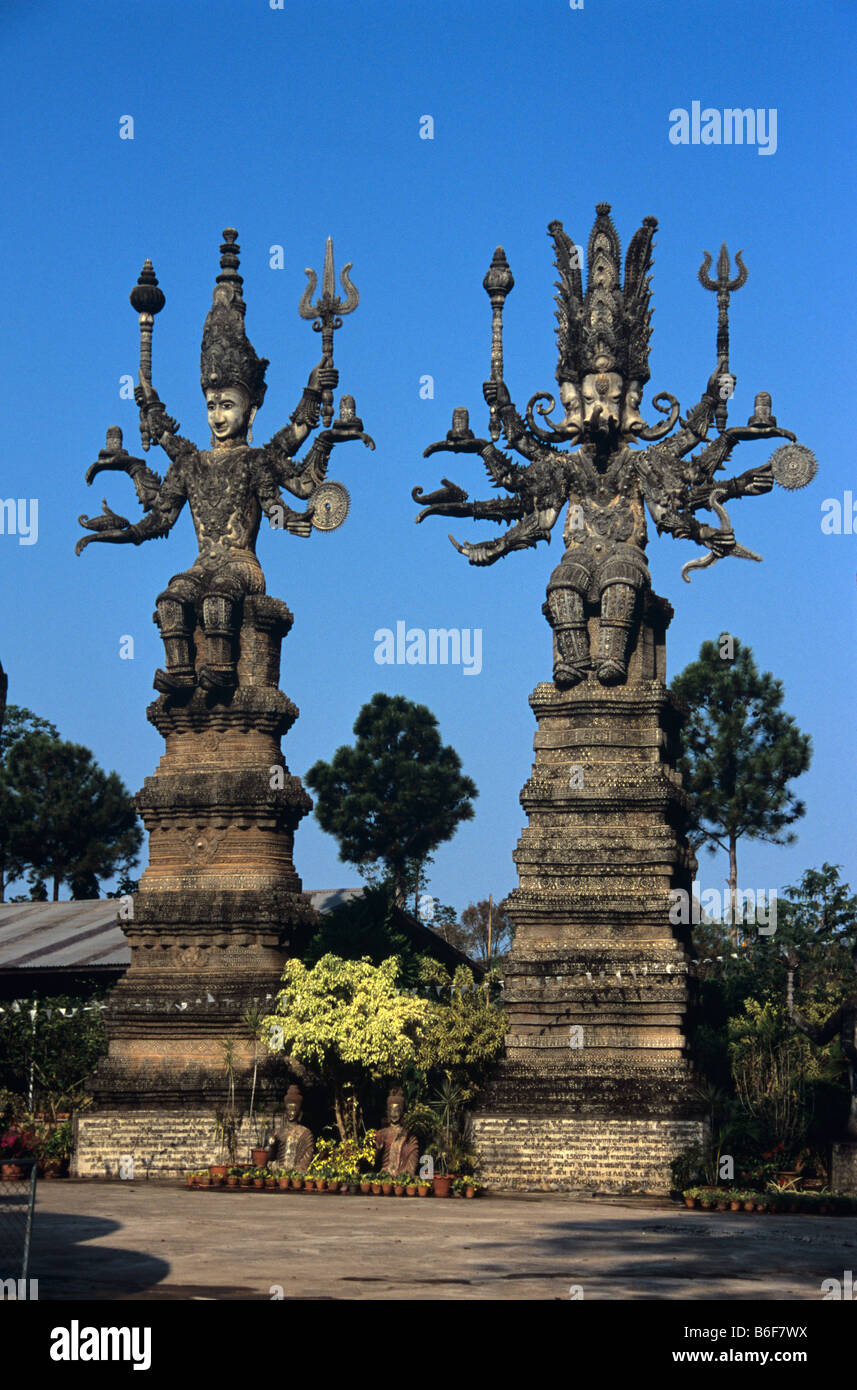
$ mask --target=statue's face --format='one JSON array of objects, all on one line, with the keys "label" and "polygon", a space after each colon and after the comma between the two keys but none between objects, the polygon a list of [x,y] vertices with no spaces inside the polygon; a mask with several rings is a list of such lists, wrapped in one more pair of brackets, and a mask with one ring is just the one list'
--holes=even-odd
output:
[{"label": "statue's face", "polygon": [[288,1122],[292,1123],[296,1122],[300,1114],[300,1107],[298,1103],[294,1101],[288,1101],[285,1106],[285,1115]]},{"label": "statue's face", "polygon": [[601,372],[584,376],[581,389],[584,423],[592,423],[595,429],[605,429],[611,420],[617,427],[620,423],[624,382],[621,375],[615,372]]},{"label": "statue's face", "polygon": [[245,440],[251,417],[250,405],[248,395],[241,387],[232,386],[223,388],[210,388],[205,391],[208,411],[208,419],[215,441],[215,445]]},{"label": "statue's face", "polygon": [[561,424],[567,428],[575,427],[579,429],[583,419],[581,398],[579,388],[575,383],[565,380],[560,382],[559,391],[560,401],[565,410],[565,416]]},{"label": "statue's face", "polygon": [[644,424],[638,409],[642,401],[643,393],[642,384],[637,380],[631,380],[628,384],[625,394],[625,399],[622,417],[622,427],[624,431],[630,431],[631,427]]},{"label": "statue's face", "polygon": [[388,1115],[389,1119],[392,1124],[398,1124],[401,1119],[403,1111],[403,1107],[401,1102],[397,1100],[390,1100],[388,1108]]}]

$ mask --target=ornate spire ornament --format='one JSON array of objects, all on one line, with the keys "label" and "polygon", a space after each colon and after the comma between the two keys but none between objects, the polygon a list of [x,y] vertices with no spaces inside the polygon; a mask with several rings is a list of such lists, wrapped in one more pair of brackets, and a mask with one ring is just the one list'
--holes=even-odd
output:
[{"label": "ornate spire ornament", "polygon": [[262,405],[266,391],[265,374],[270,360],[258,357],[246,334],[244,322],[246,307],[242,295],[243,278],[238,272],[240,247],[237,243],[237,230],[228,227],[223,233],[224,241],[220,248],[221,273],[217,278],[213,293],[212,306],[206,318],[203,332],[201,354],[201,384],[203,391],[238,386],[247,393],[251,405],[257,409]]},{"label": "ornate spire ornament", "polygon": [[548,229],[556,250],[555,265],[560,277],[556,284],[558,365],[556,380],[578,383],[589,373],[619,372],[626,380],[635,379],[643,383],[649,380],[648,353],[651,333],[650,286],[653,240],[658,220],[648,216],[629,244],[625,265],[625,284],[621,285],[621,253],[619,237],[610,215],[610,203],[599,203],[588,245],[588,280],[585,295],[577,250],[559,221],[550,222]]}]

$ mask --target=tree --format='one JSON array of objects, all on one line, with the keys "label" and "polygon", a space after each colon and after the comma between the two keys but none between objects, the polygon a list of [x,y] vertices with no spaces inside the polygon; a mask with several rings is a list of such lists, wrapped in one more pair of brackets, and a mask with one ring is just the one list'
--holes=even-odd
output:
[{"label": "tree", "polygon": [[[52,723],[39,717],[27,708],[13,704],[6,706],[3,723],[0,729],[0,901],[4,901],[6,885],[21,877],[25,868],[16,855],[14,842],[16,837],[17,823],[16,817],[17,805],[7,780],[6,769],[9,753],[25,735],[38,732],[53,738],[58,738],[58,731]],[[39,899],[42,891],[37,875],[31,882],[31,894],[19,900]]]},{"label": "tree", "polygon": [[374,967],[369,960],[347,961],[328,953],[311,970],[295,958],[287,962],[273,1013],[264,1019],[264,1040],[271,1051],[290,1056],[318,1073],[331,1091],[336,1125],[342,1141],[360,1139],[360,1097],[365,1083],[397,1075],[417,1057],[418,1041],[429,1012],[428,1001],[402,993],[397,985],[401,968],[395,956]]},{"label": "tree", "polygon": [[[487,965],[507,953],[514,938],[514,925],[509,917],[498,908],[498,900],[495,896],[492,901],[485,899],[468,905],[462,913],[461,918],[466,944],[462,948],[472,959]],[[489,921],[490,925],[490,955],[489,950]]]},{"label": "tree", "polygon": [[53,878],[53,901],[57,900],[62,882],[73,884],[76,897],[97,896],[98,879],[112,876],[117,866],[135,862],[142,840],[133,800],[117,773],[104,773],[85,746],[59,740],[52,734],[34,730],[23,734],[10,748],[5,761],[3,781],[11,818],[7,855],[10,862],[30,869],[36,880]]},{"label": "tree", "polygon": [[442,745],[436,719],[426,706],[414,704],[403,697],[376,693],[359,713],[354,725],[356,745],[340,747],[329,764],[319,761],[307,772],[305,780],[317,797],[315,812],[322,828],[340,842],[340,859],[356,865],[360,872],[371,876],[371,866],[381,864],[393,885],[396,905],[402,906],[419,867],[435,848],[452,837],[459,823],[473,818],[472,799],[479,795],[473,781],[461,773],[461,759],[452,747]]},{"label": "tree", "polygon": [[671,692],[690,707],[690,716],[681,733],[682,754],[679,765],[692,806],[690,836],[695,848],[706,847],[713,854],[719,848],[728,853],[731,922],[737,922],[737,845],[742,838],[778,844],[794,843],[796,835],[782,832],[805,813],[805,807],[789,787],[789,782],[807,770],[811,760],[811,739],[799,730],[793,717],[780,710],[784,695],[783,684],[769,673],[758,674],[751,650],[725,634],[719,643],[703,642],[699,658],[672,681]]},{"label": "tree", "polygon": [[324,956],[330,954],[349,960],[369,959],[375,967],[394,955],[399,959],[401,985],[414,986],[419,982],[421,958],[406,935],[396,928],[392,887],[388,882],[368,887],[359,895],[325,913],[303,956],[304,964],[313,966]]}]

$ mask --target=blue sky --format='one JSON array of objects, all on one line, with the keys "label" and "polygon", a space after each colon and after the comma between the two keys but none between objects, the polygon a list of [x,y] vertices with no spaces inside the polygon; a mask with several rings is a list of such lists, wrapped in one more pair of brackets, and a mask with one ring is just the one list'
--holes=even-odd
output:
[{"label": "blue sky", "polygon": [[[264,441],[286,422],[319,351],[319,338],[296,313],[308,265],[320,271],[326,235],[333,235],[338,267],[350,259],[362,303],[336,337],[340,390],[353,393],[377,451],[343,445],[330,469],[352,492],[352,511],[342,530],[306,541],[264,529],[258,547],[269,588],[296,614],[284,651],[281,685],[302,711],[284,746],[296,774],[349,740],[357,709],[379,689],[428,704],[480,790],[476,818],[437,854],[430,891],[456,906],[515,886],[512,852],[524,821],[517,797],[532,763],[531,689],[550,674],[550,632],[539,611],[560,540],[477,570],[451,549],[441,519],[414,526],[410,488],[451,476],[478,498],[491,492],[478,458],[420,458],[448,430],[453,405],[467,405],[478,433],[486,432],[481,383],[489,371],[490,309],[481,282],[496,244],[503,243],[517,282],[506,308],[505,375],[517,405],[554,384],[552,218],[585,245],[598,201],[610,201],[623,248],[646,214],[659,218],[653,283],[655,311],[648,394],[665,389],[692,406],[714,366],[715,302],[696,282],[703,249],[743,249],[750,278],[731,306],[732,367],[739,378],[731,421],[748,419],[756,390],[769,389],[778,418],[818,455],[820,472],[812,487],[735,504],[737,538],[765,557],[761,566],[729,559],[681,583],[680,566],[698,553],[690,544],[654,538],[648,550],[656,589],[677,609],[667,645],[671,676],[724,628],[736,634],[786,686],[786,707],[814,740],[813,767],[798,785],[808,807],[795,847],[745,846],[739,865],[742,886],[779,887],[827,858],[855,882],[854,815],[857,535],[821,533],[821,502],[857,488],[849,423],[853,375],[853,4],[702,4],[679,0],[587,0],[580,11],[559,0],[409,6],[212,0],[34,5],[6,3],[3,10],[2,140],[4,299],[2,357],[6,394],[2,496],[39,499],[38,543],[0,535],[0,578],[6,598],[0,644],[11,700],[37,710],[137,790],[164,750],[144,713],[162,648],[151,619],[155,596],[196,554],[187,510],[168,539],[139,547],[92,546],[75,559],[78,513],[96,513],[102,498],[134,521],[140,513],[130,482],[119,474],[82,481],[113,423],[135,450],[136,407],[118,394],[121,375],[136,372],[138,329],[127,295],[149,255],[168,299],[155,327],[153,381],[187,436],[208,443],[197,361],[224,226],[239,228],[249,338],[272,363],[255,439]],[[483,672],[470,678],[454,667],[376,665],[374,632],[402,620],[410,626],[482,629]],[[704,106],[777,109],[777,149],[670,144],[670,110]],[[360,882],[312,819],[299,828],[294,858],[307,888],[328,888]],[[774,446],[761,442],[735,451],[739,469],[765,461]],[[702,857],[703,884],[722,886],[726,859]],[[466,521],[453,528],[460,539],[497,533]],[[119,659],[121,636],[135,637],[135,660]],[[118,138],[122,116],[134,116],[134,140]],[[269,268],[272,245],[284,246],[284,269]],[[434,140],[419,139],[423,115],[434,117]],[[434,377],[434,399],[420,399],[420,377]]]}]

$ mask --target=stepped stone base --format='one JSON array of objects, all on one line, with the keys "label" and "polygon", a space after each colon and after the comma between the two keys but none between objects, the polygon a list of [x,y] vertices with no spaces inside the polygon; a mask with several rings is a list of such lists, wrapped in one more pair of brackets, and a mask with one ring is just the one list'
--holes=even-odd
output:
[{"label": "stepped stone base", "polygon": [[[211,1163],[224,1162],[218,1143],[212,1110],[199,1108],[115,1109],[100,1108],[97,1112],[85,1112],[77,1118],[74,1158],[70,1172],[76,1177],[125,1178],[136,1180],[181,1178],[187,1170],[207,1167]],[[237,1136],[237,1155],[240,1162],[247,1162],[250,1151],[256,1144],[256,1135],[245,1118]]]},{"label": "stepped stone base", "polygon": [[[117,1173],[123,1157],[131,1156],[137,1170],[166,1175],[220,1160],[214,1120],[230,1099],[224,1040],[232,1041],[236,1113],[247,1112],[254,1066],[256,1108],[269,1114],[299,1070],[253,1043],[245,1015],[249,1008],[270,1014],[287,959],[300,953],[319,922],[292,859],[294,832],[312,804],[299,779],[290,774],[279,741],[298,716],[298,709],[278,688],[281,646],[293,617],[282,601],[265,595],[245,599],[235,653],[239,684],[233,692],[215,697],[198,688],[154,701],[146,715],[165,739],[165,753],[135,800],[149,834],[149,862],[123,923],[132,954],[129,969],[109,997],[106,1021],[110,1048],[87,1085],[95,1105],[80,1118],[74,1169],[80,1175]],[[206,634],[197,626],[194,641],[197,675],[206,659]],[[241,1135],[242,1157],[250,1150]]]},{"label": "stepped stone base", "polygon": [[702,1141],[705,1125],[698,1119],[609,1117],[596,1115],[517,1116],[480,1112],[472,1122],[473,1139],[482,1159],[482,1176],[489,1186],[514,1190],[583,1191],[594,1193],[666,1193],[672,1188],[670,1162],[682,1149]]},{"label": "stepped stone base", "polygon": [[[688,929],[670,924],[671,890],[690,890],[696,864],[685,835],[689,807],[676,766],[684,712],[666,688],[665,633],[673,610],[652,592],[642,600],[640,627],[629,659],[627,684],[606,688],[592,674],[570,690],[541,682],[529,699],[537,722],[534,766],[520,798],[528,819],[514,856],[520,881],[504,905],[517,930],[504,975],[503,1001],[508,1021],[505,1058],[492,1068],[474,1119],[474,1132],[488,1182],[507,1187],[620,1191],[668,1191],[671,1185],[670,1159],[701,1138],[705,1128],[686,1043],[694,1005]],[[590,650],[598,650],[599,618],[589,617]]]}]

